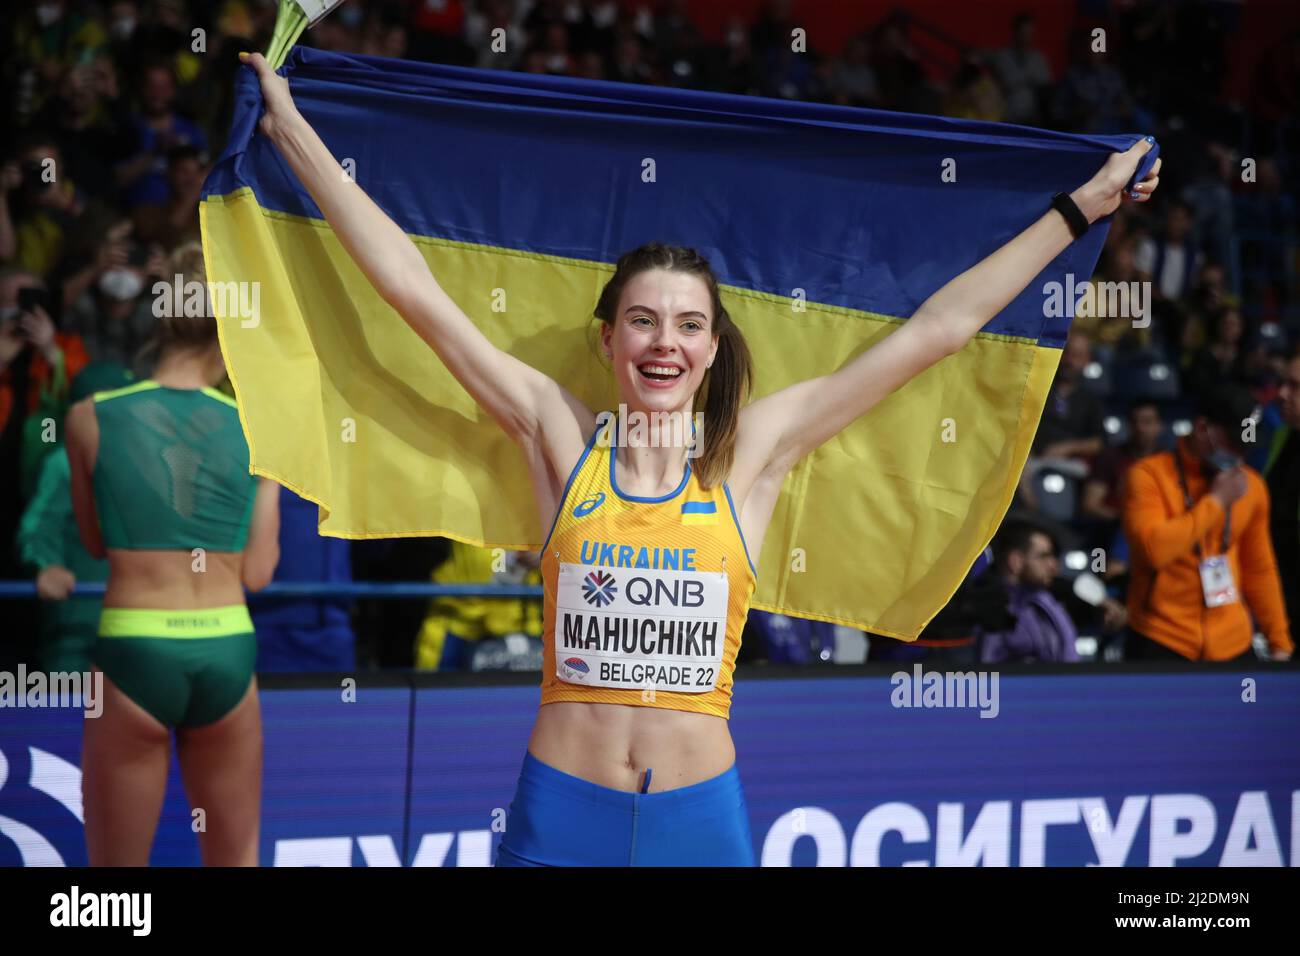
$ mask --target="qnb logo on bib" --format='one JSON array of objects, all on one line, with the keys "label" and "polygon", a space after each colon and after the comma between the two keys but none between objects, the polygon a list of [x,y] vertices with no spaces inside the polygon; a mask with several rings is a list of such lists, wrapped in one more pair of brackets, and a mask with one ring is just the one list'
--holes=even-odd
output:
[{"label": "qnb logo on bib", "polygon": [[603,571],[595,571],[587,574],[582,585],[584,599],[589,603],[601,607],[612,602],[617,592],[617,585],[612,575]]},{"label": "qnb logo on bib", "polygon": [[578,518],[584,517],[589,514],[601,505],[605,499],[605,493],[600,492],[585,499],[574,507],[572,513],[573,517]]},{"label": "qnb logo on bib", "polygon": [[607,570],[579,564],[561,563],[558,574],[555,639],[556,673],[561,680],[596,687],[633,690],[653,689],[681,693],[707,693],[717,685],[725,643],[728,603],[728,578],[720,572],[630,569],[615,576]]}]

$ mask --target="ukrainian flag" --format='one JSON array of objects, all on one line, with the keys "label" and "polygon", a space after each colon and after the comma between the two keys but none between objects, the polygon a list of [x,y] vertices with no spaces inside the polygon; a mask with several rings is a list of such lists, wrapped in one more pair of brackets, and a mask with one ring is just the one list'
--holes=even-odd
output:
[{"label": "ukrainian flag", "polygon": [[718,521],[718,511],[716,501],[684,501],[681,506],[681,524],[686,525],[716,525]]},{"label": "ukrainian flag", "polygon": [[[350,176],[414,239],[441,285],[496,344],[560,381],[595,410],[616,407],[612,376],[595,349],[592,308],[618,254],[651,240],[694,246],[710,258],[756,361],[757,397],[835,368],[889,334],[943,283],[985,257],[1044,213],[1053,192],[1074,189],[1138,137],[1082,137],[1019,127],[689,91],[450,67],[295,49],[285,67],[296,103]],[[262,99],[252,70],[240,70],[232,136],[204,186],[201,217],[209,283],[256,283],[258,310],[236,309],[229,293],[216,304],[221,338],[256,471],[319,504],[321,534],[353,538],[440,534],[475,545],[536,548],[552,516],[537,516],[522,455],[441,365],[436,356],[373,291],[273,146],[255,130]],[[763,548],[755,606],[912,640],[953,593],[1008,509],[1057,364],[1071,315],[1052,284],[1089,278],[1107,230],[1100,223],[1059,257],[963,351],[931,368],[796,467],[786,483]]]}]

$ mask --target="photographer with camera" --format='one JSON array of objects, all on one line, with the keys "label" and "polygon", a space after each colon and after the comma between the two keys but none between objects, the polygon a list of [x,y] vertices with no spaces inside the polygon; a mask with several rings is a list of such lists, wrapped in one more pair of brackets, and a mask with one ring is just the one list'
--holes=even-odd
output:
[{"label": "photographer with camera", "polygon": [[1221,385],[1202,393],[1192,432],[1179,439],[1176,449],[1139,460],[1128,471],[1124,499],[1124,524],[1131,551],[1131,577],[1128,595],[1130,632],[1126,644],[1127,659],[1252,660],[1252,613],[1267,638],[1273,660],[1288,660],[1293,649],[1269,527],[1270,495],[1261,475],[1242,462],[1256,403],[1246,390],[1236,385]]},{"label": "photographer with camera", "polygon": [[[52,441],[42,440],[47,418],[59,424],[66,407],[70,381],[88,362],[80,337],[57,328],[49,292],[37,277],[21,270],[0,268],[0,493],[6,498],[0,509],[8,517],[10,508],[18,508],[33,486],[42,457],[54,446]],[[13,531],[13,525],[0,520],[0,540]]]},{"label": "photographer with camera", "polygon": [[41,133],[30,133],[21,140],[11,159],[0,166],[0,261],[42,277],[48,276],[60,260],[73,223],[82,213],[84,204],[72,182],[66,175],[59,149],[52,137]]},{"label": "photographer with camera", "polygon": [[[25,576],[12,542],[25,504],[35,486],[42,460],[57,445],[44,439],[55,437],[48,427],[61,428],[68,395],[68,383],[86,364],[86,355],[78,337],[57,330],[48,293],[36,276],[18,269],[0,268],[0,544],[0,579],[9,580]],[[20,646],[21,641],[30,644],[37,631],[36,607],[28,602],[13,602],[13,610],[7,609],[6,630],[16,639],[0,647],[0,664],[31,657],[35,646]]]}]

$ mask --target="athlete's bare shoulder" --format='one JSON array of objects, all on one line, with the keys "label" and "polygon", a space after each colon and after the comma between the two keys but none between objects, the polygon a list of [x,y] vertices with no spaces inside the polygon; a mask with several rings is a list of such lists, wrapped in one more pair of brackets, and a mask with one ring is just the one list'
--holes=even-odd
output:
[{"label": "athlete's bare shoulder", "polygon": [[765,439],[763,408],[761,402],[752,402],[741,409],[737,426],[734,457],[727,481],[733,499],[739,508],[748,499],[750,491],[763,474],[770,460],[771,441]]},{"label": "athlete's bare shoulder", "polygon": [[551,386],[539,402],[537,445],[553,472],[566,478],[581,456],[592,433],[597,426],[597,415],[589,407],[561,385],[551,380]]}]

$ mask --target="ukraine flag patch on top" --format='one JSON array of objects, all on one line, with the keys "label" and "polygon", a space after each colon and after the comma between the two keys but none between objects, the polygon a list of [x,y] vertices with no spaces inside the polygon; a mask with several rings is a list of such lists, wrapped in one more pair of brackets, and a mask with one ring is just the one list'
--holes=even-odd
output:
[{"label": "ukraine flag patch on top", "polygon": [[681,510],[681,524],[686,525],[710,525],[718,523],[716,501],[687,501],[682,503]]}]

